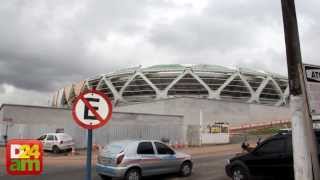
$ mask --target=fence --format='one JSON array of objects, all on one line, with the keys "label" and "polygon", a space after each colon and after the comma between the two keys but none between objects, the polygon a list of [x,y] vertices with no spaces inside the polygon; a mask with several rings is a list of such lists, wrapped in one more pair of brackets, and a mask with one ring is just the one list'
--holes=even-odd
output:
[{"label": "fence", "polygon": [[[182,120],[176,119],[176,121],[169,121],[165,119],[161,121],[157,122],[156,120],[148,120],[130,119],[115,119],[113,123],[112,121],[107,125],[94,131],[93,136],[93,142],[103,146],[108,143],[116,140],[133,139],[160,140],[163,138],[167,138],[173,143],[177,142],[181,142],[185,141],[183,130],[183,124]],[[42,134],[55,132],[58,129],[62,129],[73,137],[77,148],[86,148],[86,130],[82,129],[75,125],[73,121],[69,121],[69,123],[43,124],[45,123],[39,124],[40,123],[34,124],[24,123],[14,124],[8,128],[8,139],[18,138],[19,139],[25,138],[29,139],[34,139],[40,137]],[[3,140],[3,136],[5,135],[5,124],[0,124],[0,144]]]},{"label": "fence", "polygon": [[110,123],[110,125],[97,130],[94,135],[94,142],[103,146],[104,145],[116,140],[133,139],[158,140],[162,140],[161,139],[165,138],[169,139],[171,143],[184,141],[183,127],[182,123],[176,122],[161,122],[145,123],[137,121],[134,123],[128,123],[123,122],[119,123]]}]

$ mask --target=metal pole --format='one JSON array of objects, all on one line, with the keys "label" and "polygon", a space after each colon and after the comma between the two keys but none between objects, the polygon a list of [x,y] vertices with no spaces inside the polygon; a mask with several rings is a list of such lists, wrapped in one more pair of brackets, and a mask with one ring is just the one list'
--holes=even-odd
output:
[{"label": "metal pole", "polygon": [[7,122],[6,126],[5,133],[4,137],[5,145],[7,145],[8,133],[8,126],[9,126]]},{"label": "metal pole", "polygon": [[200,134],[199,132],[200,138],[200,146],[202,146],[203,141],[202,136],[203,126],[202,128],[203,124],[203,118],[202,109],[200,109],[200,115],[199,113],[200,118],[199,116],[200,122]]},{"label": "metal pole", "polygon": [[285,39],[288,71],[289,87],[291,96],[290,105],[292,112],[292,130],[293,150],[294,170],[295,180],[319,180],[319,165],[314,135],[312,125],[312,121],[310,117],[307,101],[303,71],[302,60],[300,49],[300,45],[297,21],[294,0],[281,0]]},{"label": "metal pole", "polygon": [[86,180],[91,180],[91,170],[92,166],[91,168],[92,150],[92,129],[88,129],[87,148],[87,152],[86,167]]}]

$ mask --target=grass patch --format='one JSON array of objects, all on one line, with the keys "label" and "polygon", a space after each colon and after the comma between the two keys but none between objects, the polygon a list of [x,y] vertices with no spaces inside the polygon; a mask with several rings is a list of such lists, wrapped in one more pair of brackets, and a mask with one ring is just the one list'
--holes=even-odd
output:
[{"label": "grass patch", "polygon": [[262,135],[275,134],[279,132],[281,128],[277,127],[268,127],[270,128],[257,129],[249,130],[247,133],[251,135]]}]

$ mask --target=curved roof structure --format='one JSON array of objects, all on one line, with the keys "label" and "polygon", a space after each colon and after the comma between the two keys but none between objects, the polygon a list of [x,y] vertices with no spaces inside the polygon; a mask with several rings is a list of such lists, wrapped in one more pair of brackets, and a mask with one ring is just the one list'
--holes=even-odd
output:
[{"label": "curved roof structure", "polygon": [[143,68],[142,66],[124,69],[90,78],[68,86],[57,91],[52,99],[52,106],[59,107],[71,106],[72,102],[79,93],[92,88],[102,91],[112,99],[114,103],[119,103],[140,102],[179,97],[191,97],[233,101],[247,103],[255,103],[279,106],[287,104],[289,94],[287,77],[272,73],[245,68],[239,68],[235,69],[221,66],[202,64],[192,65],[170,64],[162,64]]}]

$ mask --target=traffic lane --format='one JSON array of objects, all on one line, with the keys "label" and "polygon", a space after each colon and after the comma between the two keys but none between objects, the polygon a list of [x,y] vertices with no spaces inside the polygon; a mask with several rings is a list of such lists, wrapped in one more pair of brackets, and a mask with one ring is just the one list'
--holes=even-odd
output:
[{"label": "traffic lane", "polygon": [[224,168],[226,164],[226,160],[231,157],[233,156],[231,155],[224,155],[220,156],[214,155],[204,155],[193,158],[194,165],[193,168],[193,172],[191,176],[187,177],[178,177],[180,176],[176,174],[162,175],[158,176],[154,176],[143,178],[146,180],[174,180],[178,179],[193,180],[200,180],[198,179],[205,180],[230,180],[230,178],[226,176]]},{"label": "traffic lane", "polygon": [[54,177],[58,174],[72,173],[73,172],[84,171],[85,167],[85,158],[72,158],[68,159],[64,158],[51,159],[47,160],[45,156],[44,159],[43,171],[41,175],[35,176],[11,176],[6,174],[6,170],[5,163],[1,161],[0,162],[0,180],[5,179],[44,179],[44,180],[48,179],[52,179],[52,177]]},{"label": "traffic lane", "polygon": [[[46,166],[42,175],[38,176],[10,176],[4,175],[0,176],[0,179],[4,178],[7,180],[57,180],[84,179],[85,172],[84,163],[79,163],[79,161],[72,162],[71,161],[67,162],[58,162],[60,163],[55,165],[51,164]],[[226,160],[232,155],[203,155],[194,157],[194,167],[192,175],[183,179],[190,180],[199,180],[197,179],[206,180],[228,180],[229,178],[225,175],[224,168]],[[180,177],[176,174],[171,174],[167,175],[163,175],[143,178],[146,180],[169,180],[182,179],[182,177]],[[93,174],[93,180],[101,180],[93,166],[92,176]],[[65,163],[69,165],[66,166],[62,165]]]}]

